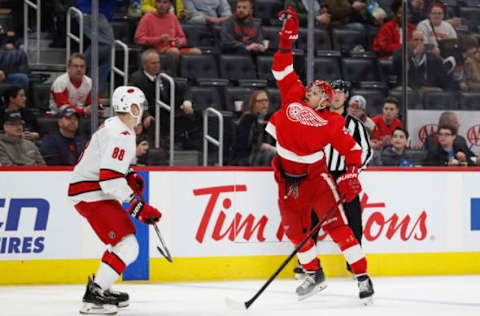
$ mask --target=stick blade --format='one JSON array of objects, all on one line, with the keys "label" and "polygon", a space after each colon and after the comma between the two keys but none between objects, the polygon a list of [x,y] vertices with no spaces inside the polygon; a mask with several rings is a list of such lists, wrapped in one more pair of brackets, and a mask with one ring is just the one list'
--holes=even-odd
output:
[{"label": "stick blade", "polygon": [[227,306],[231,309],[236,310],[245,311],[247,310],[247,306],[245,302],[238,301],[233,299],[229,297],[225,297],[225,302]]}]

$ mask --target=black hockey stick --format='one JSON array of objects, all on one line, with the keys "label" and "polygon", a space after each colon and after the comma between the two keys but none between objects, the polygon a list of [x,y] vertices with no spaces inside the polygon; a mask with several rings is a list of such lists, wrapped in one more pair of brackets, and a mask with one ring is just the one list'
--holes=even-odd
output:
[{"label": "black hockey stick", "polygon": [[[152,224],[160,242],[160,245],[163,247],[157,246],[157,250],[161,253],[162,256],[166,258],[166,260],[172,263],[173,263],[173,260],[169,251],[164,240],[163,239],[159,229],[156,223],[154,221]],[[145,203],[146,203],[143,197],[143,196],[140,195],[139,197],[142,202]]]},{"label": "black hockey stick", "polygon": [[343,195],[336,204],[330,209],[327,212],[304,239],[293,251],[288,257],[272,275],[265,283],[255,294],[252,298],[244,302],[237,301],[228,297],[225,298],[225,302],[230,308],[238,310],[247,310],[264,291],[269,285],[284,268],[291,260],[310,238],[317,234],[325,220],[329,218],[333,214],[337,207],[343,203],[345,199]]}]

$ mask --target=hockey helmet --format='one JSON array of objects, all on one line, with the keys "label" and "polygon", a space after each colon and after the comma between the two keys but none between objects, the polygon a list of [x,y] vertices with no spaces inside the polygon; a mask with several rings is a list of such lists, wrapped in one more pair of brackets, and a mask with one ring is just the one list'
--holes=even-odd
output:
[{"label": "hockey helmet", "polygon": [[[137,124],[141,122],[142,115],[144,110],[146,106],[146,99],[144,94],[138,87],[128,86],[121,86],[116,88],[112,96],[112,104],[113,108],[116,113],[128,113],[137,119]],[[132,106],[133,104],[137,105],[140,111],[137,116],[132,113]]]},{"label": "hockey helmet", "polygon": [[[328,100],[328,104],[331,104],[334,95],[334,91],[332,87],[327,81],[316,80],[312,82],[311,82],[307,89],[312,87],[317,86],[324,90],[324,98],[327,98]],[[323,101],[324,100],[320,101],[323,102]]]},{"label": "hockey helmet", "polygon": [[339,79],[338,79],[331,82],[331,85],[334,90],[342,90],[348,98],[351,86],[351,85],[350,81],[346,81]]}]

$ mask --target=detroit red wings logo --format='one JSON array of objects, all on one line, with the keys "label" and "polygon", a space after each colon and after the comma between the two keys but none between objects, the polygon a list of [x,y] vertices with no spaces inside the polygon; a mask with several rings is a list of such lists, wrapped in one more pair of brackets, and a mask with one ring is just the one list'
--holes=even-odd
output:
[{"label": "detroit red wings logo", "polygon": [[304,125],[317,127],[322,126],[327,124],[328,122],[319,116],[311,107],[303,106],[299,103],[291,103],[287,108],[287,115],[288,119],[294,122],[298,122]]}]

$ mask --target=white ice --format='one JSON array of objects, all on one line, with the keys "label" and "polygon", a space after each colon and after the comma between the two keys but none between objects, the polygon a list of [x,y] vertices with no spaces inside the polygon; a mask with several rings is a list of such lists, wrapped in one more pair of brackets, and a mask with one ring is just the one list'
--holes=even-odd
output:
[{"label": "white ice", "polygon": [[[389,316],[400,315],[404,316],[433,315],[437,316],[452,315],[480,315],[480,276],[476,275],[460,276],[420,277],[373,277],[375,293],[373,306],[362,306],[357,299],[358,290],[354,281],[349,278],[329,278],[327,290],[300,302],[296,301],[295,289],[299,282],[294,280],[275,280],[247,311],[232,311],[224,304],[225,296],[242,302],[250,299],[263,284],[264,280],[255,281],[175,283],[123,283],[115,285],[115,289],[130,293],[130,306],[124,309],[120,309],[118,315],[123,316],[184,316],[265,315],[280,316],[284,315],[313,316],[329,315],[338,316],[346,315],[351,316]],[[85,285],[53,285],[51,286],[0,286],[0,315],[11,316],[15,315],[56,316],[77,315]]]}]

